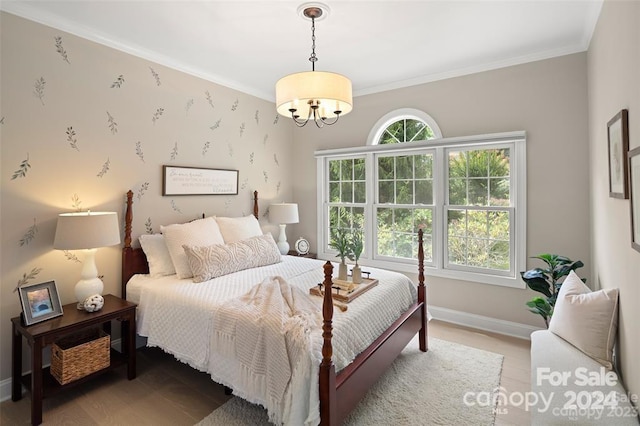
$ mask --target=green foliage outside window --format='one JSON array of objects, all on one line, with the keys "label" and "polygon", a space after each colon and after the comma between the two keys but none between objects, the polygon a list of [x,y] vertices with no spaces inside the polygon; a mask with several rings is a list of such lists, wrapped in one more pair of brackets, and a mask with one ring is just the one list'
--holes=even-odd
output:
[{"label": "green foliage outside window", "polygon": [[493,149],[491,150],[455,151],[449,152],[449,205],[502,206],[510,206],[510,176],[509,149]]},{"label": "green foliage outside window", "polygon": [[354,159],[335,160],[329,161],[329,201],[333,203],[366,203],[365,159],[361,158]]},{"label": "green foliage outside window", "polygon": [[447,211],[448,253],[448,261],[453,264],[508,271],[510,267],[510,214],[508,210],[489,210],[476,207],[508,207],[510,203],[510,166],[509,149],[492,149],[487,150],[452,151],[449,154],[449,205],[467,207],[458,209],[454,208]]},{"label": "green foliage outside window", "polygon": [[418,155],[378,157],[378,203],[383,204],[390,204],[429,205],[433,204],[433,154],[418,154]]},{"label": "green foliage outside window", "polygon": [[432,214],[432,210],[428,208],[406,208],[386,207],[377,209],[377,241],[378,255],[412,259],[417,259],[418,243],[417,235],[419,227],[422,227],[424,235],[425,261],[431,262],[433,258],[432,245],[432,235],[433,231]]},{"label": "green foliage outside window", "polygon": [[383,133],[378,141],[378,144],[388,144],[408,142],[433,139],[435,136],[432,129],[422,121],[414,119],[401,119],[388,126]]}]

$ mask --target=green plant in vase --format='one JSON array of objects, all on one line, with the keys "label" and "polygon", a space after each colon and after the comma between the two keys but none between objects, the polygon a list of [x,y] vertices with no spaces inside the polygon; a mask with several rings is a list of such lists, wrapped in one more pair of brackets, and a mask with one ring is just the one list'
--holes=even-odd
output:
[{"label": "green plant in vase", "polygon": [[360,267],[358,261],[363,251],[363,235],[361,230],[357,229],[352,234],[350,242],[351,254],[349,257],[350,260],[355,261],[355,265],[352,271],[352,277],[353,283],[358,284],[362,283],[362,272]]},{"label": "green plant in vase", "polygon": [[338,252],[337,257],[339,257],[341,260],[339,267],[338,279],[343,280],[347,280],[347,266],[344,259],[351,257],[351,246],[349,238],[345,229],[338,229],[332,233],[329,246]]}]

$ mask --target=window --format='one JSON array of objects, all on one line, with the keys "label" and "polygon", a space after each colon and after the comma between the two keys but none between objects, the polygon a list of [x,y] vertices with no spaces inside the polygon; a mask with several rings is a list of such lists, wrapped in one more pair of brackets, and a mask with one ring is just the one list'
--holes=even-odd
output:
[{"label": "window", "polygon": [[378,142],[365,147],[317,151],[319,185],[318,202],[324,207],[319,210],[318,227],[319,257],[333,260],[336,252],[329,247],[330,236],[339,229],[363,231],[365,248],[360,264],[410,272],[415,272],[418,229],[423,228],[427,274],[522,288],[516,272],[525,266],[526,195],[525,168],[525,133],[521,132],[459,138],[435,138],[420,141],[415,138],[441,134],[436,124],[414,116],[386,117],[370,135],[370,141]]},{"label": "window", "polygon": [[374,207],[376,223],[376,245],[374,252],[378,258],[394,258],[417,259],[417,236],[418,230],[422,225],[425,238],[425,259],[427,263],[432,263],[432,251],[433,189],[433,153],[423,153],[412,155],[375,155],[377,167],[377,183],[376,201]]},{"label": "window", "polygon": [[[351,233],[354,229],[364,229],[364,212],[366,204],[366,171],[364,158],[343,159],[329,160],[329,194],[328,213],[329,219],[328,236],[335,235],[341,229]],[[362,241],[366,239],[365,234]]]},{"label": "window", "polygon": [[444,205],[447,223],[446,241],[447,259],[447,266],[453,269],[487,270],[502,276],[506,272],[511,273],[511,242],[510,235],[512,211],[510,204],[510,147],[497,148],[446,149],[448,202]]}]

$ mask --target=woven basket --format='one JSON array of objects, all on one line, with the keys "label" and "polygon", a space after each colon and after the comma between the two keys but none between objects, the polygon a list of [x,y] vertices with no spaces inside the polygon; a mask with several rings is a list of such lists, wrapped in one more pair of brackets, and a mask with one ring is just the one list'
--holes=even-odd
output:
[{"label": "woven basket", "polygon": [[51,356],[52,358],[50,371],[54,378],[62,385],[72,382],[109,366],[110,364],[110,336],[100,329],[88,329],[88,330],[66,337],[55,342],[52,346]]}]

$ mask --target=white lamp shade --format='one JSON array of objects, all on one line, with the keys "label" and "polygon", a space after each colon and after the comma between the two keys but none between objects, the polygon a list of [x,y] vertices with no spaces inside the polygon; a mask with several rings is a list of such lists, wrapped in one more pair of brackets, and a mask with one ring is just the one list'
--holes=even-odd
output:
[{"label": "white lamp shade", "polygon": [[347,77],[336,73],[317,71],[307,71],[288,75],[280,79],[276,84],[276,104],[278,113],[287,117],[291,117],[290,109],[297,109],[296,114],[305,120],[309,115],[309,100],[319,101],[319,112],[320,117],[335,118],[334,111],[341,111],[340,116],[348,114],[352,109],[353,102],[352,97],[352,83]]},{"label": "white lamp shade", "polygon": [[54,244],[54,249],[67,250],[90,249],[120,244],[120,235],[117,212],[79,212],[77,213],[66,213],[58,215]]},{"label": "white lamp shade", "polygon": [[269,208],[269,218],[272,223],[285,224],[291,224],[299,222],[298,205],[294,203],[281,203],[277,204],[271,204]]}]

